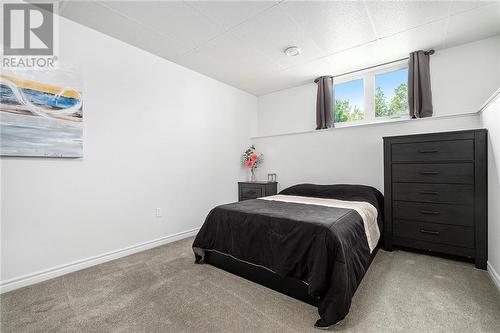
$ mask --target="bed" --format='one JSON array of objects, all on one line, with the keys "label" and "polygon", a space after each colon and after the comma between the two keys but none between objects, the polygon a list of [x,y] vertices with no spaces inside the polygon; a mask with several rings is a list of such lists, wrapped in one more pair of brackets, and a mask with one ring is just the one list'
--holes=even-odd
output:
[{"label": "bed", "polygon": [[218,206],[211,210],[192,244],[196,263],[209,263],[317,306],[320,318],[314,325],[319,328],[326,328],[340,321],[348,314],[352,298],[375,255],[382,231],[383,222],[383,198],[381,193],[373,187],[358,185],[326,185],[300,184],[285,189],[277,195]]}]

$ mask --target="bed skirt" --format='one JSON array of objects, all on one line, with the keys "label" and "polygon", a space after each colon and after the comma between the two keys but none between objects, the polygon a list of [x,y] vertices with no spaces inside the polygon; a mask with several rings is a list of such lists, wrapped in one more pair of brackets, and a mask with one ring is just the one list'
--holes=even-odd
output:
[{"label": "bed skirt", "polygon": [[[229,255],[223,254],[216,251],[206,251],[203,262],[211,265],[266,287],[316,307],[318,306],[319,298],[312,297],[308,293],[308,286],[306,282],[290,277],[282,277],[271,271],[263,267],[239,260]],[[378,245],[371,254],[370,265],[379,250]]]}]

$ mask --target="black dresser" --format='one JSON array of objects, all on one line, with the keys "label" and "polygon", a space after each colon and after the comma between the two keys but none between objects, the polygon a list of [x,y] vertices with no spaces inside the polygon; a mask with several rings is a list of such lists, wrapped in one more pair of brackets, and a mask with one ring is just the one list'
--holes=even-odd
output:
[{"label": "black dresser", "polygon": [[484,129],[388,137],[384,137],[384,173],[385,219],[384,242],[385,248],[390,251],[395,246],[401,246],[472,258],[477,268],[486,269],[487,250],[487,133]]},{"label": "black dresser", "polygon": [[259,198],[260,197],[273,195],[277,194],[277,182],[257,181],[255,182],[238,182],[238,200],[240,201]]}]

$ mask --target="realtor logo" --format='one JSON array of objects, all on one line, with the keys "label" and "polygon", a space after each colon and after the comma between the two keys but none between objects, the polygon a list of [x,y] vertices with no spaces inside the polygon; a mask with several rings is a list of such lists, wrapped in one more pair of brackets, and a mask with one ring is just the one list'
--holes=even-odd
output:
[{"label": "realtor logo", "polygon": [[40,56],[49,56],[54,54],[54,35],[53,4],[49,3],[33,4],[17,3],[15,4],[4,4],[3,11],[4,47],[3,51],[4,55],[17,56],[33,55]]}]

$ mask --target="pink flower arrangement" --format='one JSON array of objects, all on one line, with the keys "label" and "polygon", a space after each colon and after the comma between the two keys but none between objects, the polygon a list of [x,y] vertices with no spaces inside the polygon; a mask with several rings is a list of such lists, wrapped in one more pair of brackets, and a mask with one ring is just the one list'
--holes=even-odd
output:
[{"label": "pink flower arrangement", "polygon": [[250,169],[253,181],[255,178],[255,169],[257,169],[262,163],[263,159],[263,155],[261,154],[256,153],[255,148],[252,144],[244,153],[243,156],[243,166],[246,168]]}]

